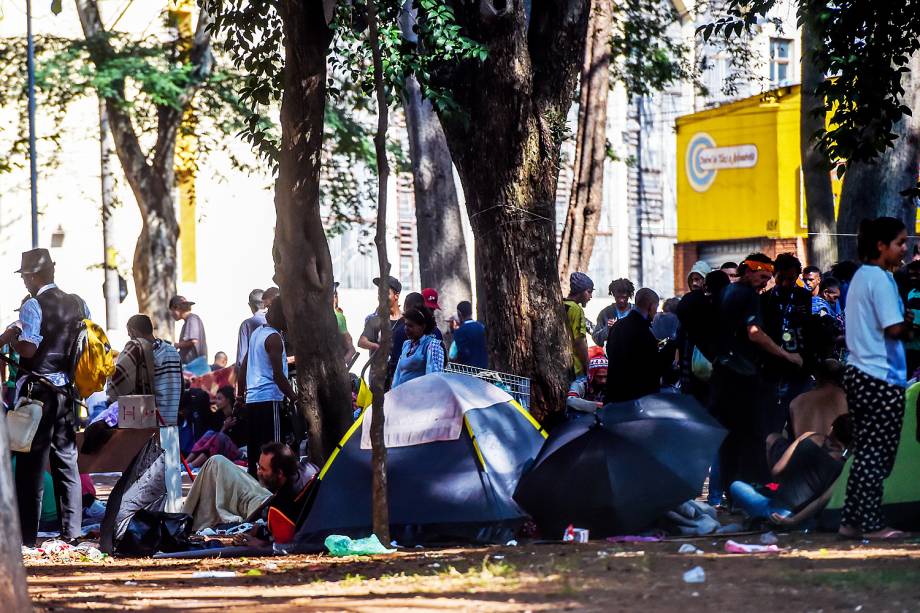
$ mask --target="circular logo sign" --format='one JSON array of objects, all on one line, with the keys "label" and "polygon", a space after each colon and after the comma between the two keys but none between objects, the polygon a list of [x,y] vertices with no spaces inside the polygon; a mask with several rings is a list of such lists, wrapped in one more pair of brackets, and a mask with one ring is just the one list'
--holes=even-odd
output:
[{"label": "circular logo sign", "polygon": [[687,177],[691,186],[695,191],[704,192],[712,185],[717,173],[716,169],[703,162],[703,153],[716,147],[716,143],[712,137],[704,132],[699,132],[692,137],[687,147],[685,163]]}]

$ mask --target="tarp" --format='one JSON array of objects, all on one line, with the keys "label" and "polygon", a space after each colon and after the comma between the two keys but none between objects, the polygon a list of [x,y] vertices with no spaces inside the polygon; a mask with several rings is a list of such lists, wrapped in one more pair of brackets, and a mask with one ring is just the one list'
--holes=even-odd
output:
[{"label": "tarp", "polygon": [[[445,542],[506,542],[527,516],[511,498],[520,477],[537,455],[544,441],[545,434],[534,419],[506,394],[488,383],[466,375],[438,373],[429,375],[399,387],[394,392],[422,380],[424,386],[443,386],[441,399],[466,389],[471,393],[441,413],[454,415],[452,426],[461,426],[456,438],[388,448],[387,474],[391,536],[401,544]],[[353,537],[367,536],[371,529],[371,450],[362,448],[359,430],[365,421],[360,418],[346,434],[320,474],[318,485],[298,532],[297,541],[302,544],[319,543],[330,534],[342,534]],[[420,409],[410,394],[400,395],[405,401],[385,403],[386,425],[416,423],[421,430],[424,426],[406,414]],[[420,440],[410,428],[401,425],[397,430],[401,438]],[[473,408],[470,399],[488,403],[496,398],[503,398],[500,402]],[[438,412],[433,400],[428,400],[431,413]]]},{"label": "tarp", "polygon": [[[895,528],[909,531],[920,530],[920,444],[917,440],[917,414],[920,397],[920,383],[916,383],[907,389],[905,413],[897,454],[891,475],[885,480],[882,511],[887,524]],[[852,457],[846,464],[834,487],[831,499],[819,518],[820,527],[827,530],[837,530],[840,524],[852,462]]]},{"label": "tarp", "polygon": [[158,442],[156,435],[152,435],[116,483],[109,496],[105,515],[101,525],[100,548],[104,553],[113,554],[117,543],[124,533],[132,517],[141,509],[152,511],[163,511],[167,498],[166,481],[166,463],[165,452]]},{"label": "tarp", "polygon": [[[463,428],[463,416],[467,411],[514,401],[508,393],[491,384],[485,384],[477,378],[457,373],[436,373],[412,380],[393,389],[385,395],[385,423],[384,440],[387,448],[401,447],[437,441],[457,440]],[[367,411],[363,416],[361,438],[361,449],[370,449],[371,412]]]}]

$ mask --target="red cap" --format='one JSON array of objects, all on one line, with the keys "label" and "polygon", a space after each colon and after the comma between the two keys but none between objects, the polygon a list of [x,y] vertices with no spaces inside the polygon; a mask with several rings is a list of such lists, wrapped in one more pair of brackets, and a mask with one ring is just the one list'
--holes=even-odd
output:
[{"label": "red cap", "polygon": [[433,310],[440,310],[441,308],[438,302],[439,298],[439,294],[435,289],[431,288],[426,288],[422,290],[421,294],[423,297],[425,302],[425,306]]}]

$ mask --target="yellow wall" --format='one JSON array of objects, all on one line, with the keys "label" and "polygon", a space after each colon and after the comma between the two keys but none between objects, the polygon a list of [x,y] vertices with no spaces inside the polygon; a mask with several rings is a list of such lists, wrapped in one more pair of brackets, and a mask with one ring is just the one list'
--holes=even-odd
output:
[{"label": "yellow wall", "polygon": [[[804,217],[800,207],[799,98],[798,87],[782,89],[683,117],[677,119],[678,186],[678,242],[713,241],[761,237],[790,238],[806,235]],[[734,151],[748,156],[756,146],[756,162],[752,167],[749,162],[730,163],[714,170],[702,168],[702,161],[713,159],[717,152],[725,152],[721,159],[731,158]]]}]

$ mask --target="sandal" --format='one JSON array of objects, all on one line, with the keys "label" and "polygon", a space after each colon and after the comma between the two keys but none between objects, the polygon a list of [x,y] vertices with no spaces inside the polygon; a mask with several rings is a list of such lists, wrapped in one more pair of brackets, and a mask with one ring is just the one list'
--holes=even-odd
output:
[{"label": "sandal", "polygon": [[871,540],[900,540],[909,536],[908,533],[887,527],[876,531],[863,533],[862,537]]}]

